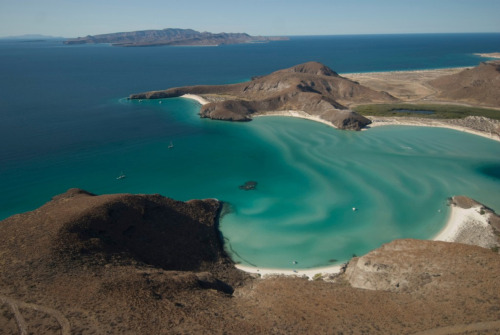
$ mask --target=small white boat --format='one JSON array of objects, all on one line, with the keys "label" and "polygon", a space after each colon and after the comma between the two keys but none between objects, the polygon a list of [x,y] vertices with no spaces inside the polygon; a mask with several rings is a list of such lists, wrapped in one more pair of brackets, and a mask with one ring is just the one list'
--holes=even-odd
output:
[{"label": "small white boat", "polygon": [[170,143],[168,147],[168,149],[170,149],[174,148],[173,142],[171,140]]},{"label": "small white boat", "polygon": [[126,176],[122,171],[119,176],[115,178],[118,180],[120,180],[126,178]]},{"label": "small white boat", "polygon": [[357,209],[358,208],[354,207],[353,206],[352,211],[356,211]]}]

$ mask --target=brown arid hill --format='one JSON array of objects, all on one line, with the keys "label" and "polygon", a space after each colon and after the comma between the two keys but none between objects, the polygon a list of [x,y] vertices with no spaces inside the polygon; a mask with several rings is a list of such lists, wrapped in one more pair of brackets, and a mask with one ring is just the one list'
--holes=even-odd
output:
[{"label": "brown arid hill", "polygon": [[219,33],[201,32],[190,29],[168,28],[160,30],[148,30],[103,34],[69,39],[63,42],[68,45],[75,44],[91,44],[108,43],[114,46],[133,47],[158,46],[213,46],[227,44],[234,44],[264,42],[279,40],[289,40],[285,37],[275,37],[251,36],[245,33]]},{"label": "brown arid hill", "polygon": [[154,91],[130,95],[130,99],[155,99],[177,97],[187,94],[201,95],[211,102],[201,107],[200,116],[218,120],[243,121],[250,121],[253,115],[262,115],[270,112],[289,111],[301,111],[326,121],[341,129],[348,129],[359,130],[371,122],[368,119],[348,109],[349,104],[392,102],[398,100],[387,93],[373,90],[341,76],[323,64],[316,62],[309,62],[286,69],[277,71],[265,76],[255,77],[249,82],[226,85],[198,86],[179,87],[160,91]]},{"label": "brown arid hill", "polygon": [[439,91],[434,98],[450,101],[455,101],[483,106],[500,107],[500,61],[482,62],[479,66],[470,69],[466,69],[456,74],[444,76],[430,81],[428,84]]},{"label": "brown arid hill", "polygon": [[0,334],[316,334],[413,334],[421,331],[425,334],[496,334],[500,332],[500,291],[497,286],[500,275],[500,255],[488,249],[462,244],[412,240],[395,241],[350,262],[346,273],[334,278],[334,282],[280,277],[261,279],[251,277],[235,268],[223,251],[217,225],[220,203],[214,199],[180,202],[157,195],[138,195],[122,194],[98,196],[73,188],[34,211],[12,216],[0,222]]}]

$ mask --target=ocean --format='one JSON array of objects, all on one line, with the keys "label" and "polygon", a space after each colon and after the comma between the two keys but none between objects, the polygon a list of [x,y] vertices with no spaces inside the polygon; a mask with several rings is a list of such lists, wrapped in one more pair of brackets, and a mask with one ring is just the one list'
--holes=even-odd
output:
[{"label": "ocean", "polygon": [[[76,187],[95,193],[157,193],[180,200],[199,198],[218,198],[227,204],[220,225],[226,248],[235,261],[254,266],[280,268],[307,268],[340,264],[355,254],[360,255],[396,238],[431,238],[442,228],[449,214],[448,197],[463,193],[500,212],[500,144],[491,140],[448,129],[405,127],[380,127],[361,132],[340,131],[312,121],[282,117],[262,117],[246,124],[199,119],[197,102],[180,98],[157,101],[127,101],[128,94],[185,85],[235,83],[308,61],[320,61],[339,73],[430,69],[435,68],[473,66],[485,60],[473,54],[500,51],[500,34],[419,34],[413,35],[371,35],[291,37],[290,41],[213,47],[170,47],[120,48],[107,45],[64,45],[59,41],[0,41],[0,218],[35,209],[69,188]],[[257,181],[257,189],[248,191],[238,188],[247,181]],[[122,172],[127,178],[116,179]]]}]

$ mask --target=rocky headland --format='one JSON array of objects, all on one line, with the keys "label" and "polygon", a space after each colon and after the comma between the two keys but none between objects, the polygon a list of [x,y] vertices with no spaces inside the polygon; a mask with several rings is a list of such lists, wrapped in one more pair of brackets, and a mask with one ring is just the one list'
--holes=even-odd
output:
[{"label": "rocky headland", "polygon": [[213,46],[227,44],[258,43],[289,39],[285,37],[275,37],[253,36],[243,33],[219,33],[201,32],[190,29],[168,28],[161,30],[149,30],[126,32],[113,33],[74,38],[65,40],[63,43],[68,45],[77,44],[92,44],[107,43],[114,46],[131,47],[162,46]]},{"label": "rocky headland", "polygon": [[129,99],[156,99],[178,97],[188,94],[201,95],[210,102],[201,107],[200,116],[218,120],[241,121],[250,121],[255,116],[278,112],[300,111],[308,115],[329,123],[337,128],[359,130],[369,124],[370,120],[350,110],[349,105],[355,103],[370,103],[393,102],[398,100],[387,93],[374,90],[341,76],[323,64],[316,62],[309,62],[286,69],[277,71],[265,76],[255,77],[249,82],[225,85],[178,87],[160,91],[154,91],[130,95]]},{"label": "rocky headland", "polygon": [[[144,333],[155,334],[203,333],[294,334],[312,333],[353,334],[411,334],[422,331],[428,334],[461,334],[467,332],[494,333],[500,331],[500,293],[497,280],[500,275],[500,256],[497,250],[459,243],[411,240],[396,240],[348,263],[346,272],[324,281],[320,275],[313,282],[304,278],[275,276],[261,279],[238,270],[224,252],[217,224],[221,203],[214,199],[180,202],[158,195],[141,195],[119,194],[98,196],[82,190],[72,189],[34,211],[16,215],[0,222],[0,328],[4,334],[102,334]],[[454,197],[453,204],[462,208],[484,208],[466,197]],[[498,229],[499,218],[485,208],[488,221]]]}]

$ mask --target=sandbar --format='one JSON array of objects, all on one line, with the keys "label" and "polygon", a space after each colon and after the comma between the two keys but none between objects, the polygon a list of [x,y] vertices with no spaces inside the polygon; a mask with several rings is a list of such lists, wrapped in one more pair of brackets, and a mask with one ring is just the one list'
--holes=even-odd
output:
[{"label": "sandbar", "polygon": [[500,59],[500,52],[495,52],[493,53],[476,53],[475,55],[486,58],[493,58]]}]

